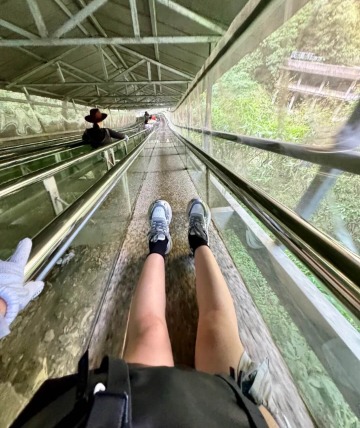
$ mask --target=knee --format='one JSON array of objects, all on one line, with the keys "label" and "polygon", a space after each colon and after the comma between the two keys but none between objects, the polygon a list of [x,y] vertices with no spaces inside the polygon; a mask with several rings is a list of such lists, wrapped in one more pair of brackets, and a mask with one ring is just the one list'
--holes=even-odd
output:
[{"label": "knee", "polygon": [[136,327],[136,331],[135,333],[138,338],[144,340],[151,340],[163,338],[168,336],[167,329],[166,321],[158,316],[151,314],[147,314],[140,318],[137,323]]}]

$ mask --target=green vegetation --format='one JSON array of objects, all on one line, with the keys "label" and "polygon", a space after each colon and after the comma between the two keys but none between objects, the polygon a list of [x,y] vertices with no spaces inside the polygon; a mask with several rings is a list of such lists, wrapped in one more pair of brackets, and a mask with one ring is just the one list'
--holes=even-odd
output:
[{"label": "green vegetation", "polygon": [[288,366],[300,393],[318,426],[335,427],[357,427],[358,420],[318,358],[305,339],[300,328],[293,321],[285,308],[242,244],[240,240],[231,229],[222,231],[222,235],[228,249],[254,301],[264,320],[269,327],[273,338]]},{"label": "green vegetation", "polygon": [[[318,57],[317,61],[334,66],[360,67],[360,2],[356,0],[311,0],[292,18],[259,45],[257,49],[242,59],[214,83],[211,104],[211,125],[213,129],[244,135],[286,141],[290,143],[331,149],[336,141],[337,134],[355,107],[355,102],[326,97],[322,98],[301,94],[294,95],[289,89],[289,84],[298,84],[301,73],[288,73],[283,67],[291,57],[292,52],[308,52]],[[359,422],[332,380],[338,376],[326,371],[301,331],[301,325],[297,324],[272,288],[271,281],[259,270],[260,262],[250,255],[233,229],[225,229],[221,234],[230,253],[289,368],[306,403],[319,426],[344,427],[357,427]],[[223,140],[212,138],[212,154],[240,176],[255,184],[283,204],[295,210],[301,198],[319,172],[320,166]],[[338,232],[342,222],[355,244],[360,251],[360,175],[342,173],[337,177],[334,185],[324,196],[310,222],[336,240],[344,242]],[[196,88],[180,111],[176,112],[175,123],[186,124],[195,127],[204,127],[207,95]],[[287,251],[287,255],[356,330],[360,331],[358,322],[333,295],[294,255]],[[199,145],[204,145],[202,135],[184,130],[184,134]],[[339,79],[333,84],[332,89],[344,91],[350,85],[348,81]],[[307,76],[309,86],[320,87],[319,79]],[[332,367],[334,371],[347,369],[343,367]],[[360,94],[360,87],[358,83],[355,92]],[[325,353],[328,344],[322,344]]]},{"label": "green vegetation", "polygon": [[[297,95],[290,110],[289,104],[293,94],[287,88],[288,83],[296,83],[299,77],[286,77],[282,67],[294,51],[309,52],[322,59],[325,64],[360,67],[360,39],[358,31],[360,27],[360,3],[356,0],[312,0],[280,28],[260,43],[257,49],[243,58],[213,85],[211,120],[213,129],[253,136],[280,140],[298,144],[332,147],[337,133],[355,107],[355,102],[346,102],[330,98]],[[221,140],[213,139],[213,155],[224,162],[234,171],[258,185],[269,194],[290,208],[294,210],[320,168],[316,165]],[[324,197],[310,221],[317,227],[335,239],[342,240],[338,232],[339,223],[343,223],[357,248],[360,249],[360,207],[358,201],[360,193],[360,176],[344,173],[337,178],[334,186]],[[192,126],[204,126],[206,94],[194,91],[184,110],[188,109]],[[201,145],[201,136],[193,133],[191,137]],[[186,122],[187,114],[182,113],[181,119]]]}]

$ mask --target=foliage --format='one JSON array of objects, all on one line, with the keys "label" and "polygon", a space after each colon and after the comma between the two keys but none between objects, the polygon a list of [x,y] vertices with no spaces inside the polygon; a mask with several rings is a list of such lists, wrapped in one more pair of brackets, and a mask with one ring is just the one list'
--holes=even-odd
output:
[{"label": "foliage", "polygon": [[273,339],[283,356],[301,395],[317,425],[332,427],[348,427],[357,426],[357,418],[313,350],[303,334],[301,323],[296,319],[292,319],[286,307],[281,301],[259,269],[240,240],[231,229],[222,231],[222,235],[235,264],[240,271],[245,284],[265,322],[269,328]]},{"label": "foliage", "polygon": [[226,131],[266,138],[276,138],[295,142],[303,140],[309,134],[310,129],[302,112],[295,116],[287,116],[284,118],[279,115],[274,114],[274,108],[271,97],[267,90],[260,84],[254,81],[247,72],[233,68],[222,77],[213,87],[212,118],[212,128]]}]

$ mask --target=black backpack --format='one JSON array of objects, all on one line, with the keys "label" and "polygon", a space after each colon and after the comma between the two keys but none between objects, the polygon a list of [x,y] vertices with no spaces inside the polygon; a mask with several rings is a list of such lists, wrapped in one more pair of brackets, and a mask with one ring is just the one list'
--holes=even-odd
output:
[{"label": "black backpack", "polygon": [[144,427],[148,428],[199,427],[222,427],[227,428],[238,427],[265,428],[267,425],[261,413],[255,404],[243,394],[235,381],[229,376],[211,375],[193,370],[170,367],[149,367],[127,363],[119,359],[104,358],[99,369],[88,371],[88,354],[86,353],[79,362],[78,374],[51,380],[44,382],[27,406],[12,425],[13,428],[52,428],[56,427],[119,428]]}]

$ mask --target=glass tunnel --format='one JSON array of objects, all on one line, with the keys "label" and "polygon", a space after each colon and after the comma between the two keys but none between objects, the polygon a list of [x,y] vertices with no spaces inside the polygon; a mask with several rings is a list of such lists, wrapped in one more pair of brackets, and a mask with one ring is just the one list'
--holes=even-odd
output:
[{"label": "glass tunnel", "polygon": [[[0,1],[0,49],[3,59],[0,69],[0,260],[9,260],[19,241],[27,236],[34,242],[25,270],[24,281],[44,280],[44,290],[17,315],[6,337],[0,338],[0,427],[9,427],[45,380],[74,373],[81,356],[89,349],[91,368],[100,364],[103,355],[123,356],[127,339],[130,307],[141,270],[148,253],[148,206],[156,199],[166,199],[172,207],[173,219],[170,228],[174,247],[166,259],[166,317],[175,364],[193,368],[198,316],[195,285],[194,259],[188,249],[186,206],[193,197],[200,197],[211,208],[210,245],[233,298],[240,338],[253,361],[269,361],[276,421],[279,427],[360,427],[360,35],[360,3],[356,0],[248,0],[227,2],[178,0]],[[93,148],[81,137],[88,124],[83,118],[95,107],[107,115],[104,126],[129,136]],[[25,18],[18,12],[27,9]]]}]

